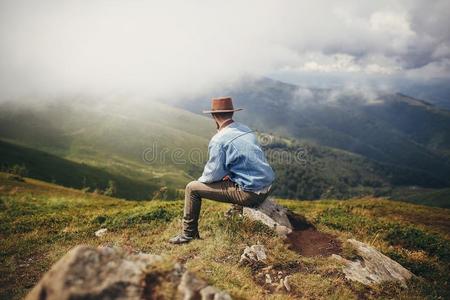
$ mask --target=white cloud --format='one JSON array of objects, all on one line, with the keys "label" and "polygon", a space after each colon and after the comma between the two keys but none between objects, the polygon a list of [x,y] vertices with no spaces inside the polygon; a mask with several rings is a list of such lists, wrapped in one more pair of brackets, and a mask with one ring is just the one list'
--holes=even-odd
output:
[{"label": "white cloud", "polygon": [[382,74],[389,75],[393,74],[396,70],[397,69],[387,66],[382,66],[375,63],[373,64],[368,64],[365,68],[365,72],[368,74]]},{"label": "white cloud", "polygon": [[319,55],[315,55],[319,61],[325,61],[322,63],[315,60],[305,62],[301,69],[305,71],[333,72],[360,72],[361,68],[355,61],[354,57],[346,54],[333,54],[335,55],[322,57]]},{"label": "white cloud", "polygon": [[[238,80],[244,76],[261,76],[278,72],[288,72],[293,77],[300,73],[320,75],[328,73],[339,74],[360,74],[369,80],[371,76],[398,76],[418,80],[437,77],[450,77],[450,73],[447,62],[450,58],[449,1],[394,1],[386,0],[363,2],[355,0],[333,1],[263,0],[231,1],[175,1],[64,0],[42,0],[38,1],[2,0],[0,4],[0,82],[1,98],[29,95],[52,96],[83,94],[103,95],[130,94],[148,99],[182,98],[195,95]],[[433,18],[423,19],[424,8]]]},{"label": "white cloud", "polygon": [[279,71],[304,72],[343,73],[356,73],[375,74],[390,75],[401,71],[401,67],[393,60],[385,56],[375,55],[359,58],[351,55],[340,53],[330,55],[326,55],[322,53],[308,53],[296,59],[299,63],[298,67],[287,66]]},{"label": "white cloud", "polygon": [[399,37],[405,37],[407,38],[415,35],[415,33],[411,30],[410,26],[410,22],[407,18],[406,12],[400,13],[395,13],[388,11],[378,11],[373,13],[370,17],[370,26],[372,30],[377,31]]}]

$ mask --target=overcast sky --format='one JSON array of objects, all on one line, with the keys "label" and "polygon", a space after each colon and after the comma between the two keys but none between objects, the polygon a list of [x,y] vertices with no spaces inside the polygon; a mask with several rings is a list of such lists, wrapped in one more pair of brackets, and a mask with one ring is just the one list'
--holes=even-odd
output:
[{"label": "overcast sky", "polygon": [[310,1],[256,0],[222,1],[206,0],[200,1],[78,0],[74,1],[56,0],[23,1],[19,0],[0,0],[0,99],[31,96],[50,97],[78,94],[108,95],[123,94],[151,99],[180,98],[202,94],[212,89],[235,82],[244,77],[268,76],[300,84],[323,86],[339,83],[375,84],[395,89],[397,84],[404,82],[426,84],[449,81],[450,74],[450,0],[396,1],[391,0],[363,1]]}]

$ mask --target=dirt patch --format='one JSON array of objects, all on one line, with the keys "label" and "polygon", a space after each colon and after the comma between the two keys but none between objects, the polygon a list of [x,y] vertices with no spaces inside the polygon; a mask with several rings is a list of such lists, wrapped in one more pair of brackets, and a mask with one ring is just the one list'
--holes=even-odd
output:
[{"label": "dirt patch", "polygon": [[330,256],[333,254],[337,254],[342,253],[341,244],[334,236],[318,231],[314,228],[310,228],[302,230],[296,230],[289,234],[286,241],[289,245],[290,249],[295,251],[303,256]]},{"label": "dirt patch", "polygon": [[294,228],[293,232],[287,235],[286,243],[288,243],[290,249],[298,253],[303,256],[330,256],[333,254],[340,254],[342,251],[341,243],[335,236],[318,231],[312,224],[307,221],[305,217],[288,211],[288,217]]},{"label": "dirt patch", "polygon": [[[287,236],[286,242],[289,248],[304,256],[329,256],[334,253],[338,254],[342,252],[340,243],[334,236],[318,231],[304,216],[288,211],[287,216],[294,228],[293,232]],[[308,273],[315,272],[315,266],[307,266],[304,262],[296,261],[287,261],[289,262],[277,263],[270,265],[266,265],[262,262],[253,263],[249,266],[252,272],[254,282],[263,288],[264,293],[270,295],[276,292],[299,295],[297,291],[289,285],[289,277],[296,273]]]}]

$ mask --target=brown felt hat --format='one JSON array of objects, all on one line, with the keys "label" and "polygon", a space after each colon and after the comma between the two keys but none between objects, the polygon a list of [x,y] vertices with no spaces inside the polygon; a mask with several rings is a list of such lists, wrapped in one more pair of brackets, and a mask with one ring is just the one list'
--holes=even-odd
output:
[{"label": "brown felt hat", "polygon": [[233,106],[232,99],[231,97],[221,97],[219,98],[213,98],[211,101],[211,110],[204,110],[203,113],[220,113],[233,112],[242,110],[242,108],[237,108],[236,110]]}]

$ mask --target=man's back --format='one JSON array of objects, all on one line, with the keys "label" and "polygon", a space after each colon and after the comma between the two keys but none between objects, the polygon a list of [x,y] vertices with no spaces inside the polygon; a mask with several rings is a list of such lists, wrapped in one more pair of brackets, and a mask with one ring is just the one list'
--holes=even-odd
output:
[{"label": "man's back", "polygon": [[217,133],[211,140],[209,148],[211,158],[211,151],[220,151],[219,157],[223,155],[223,159],[213,162],[224,164],[223,168],[232,181],[236,183],[245,190],[250,191],[260,191],[270,186],[274,179],[274,174],[272,169],[268,163],[253,131],[245,125],[237,122],[234,122]]}]

